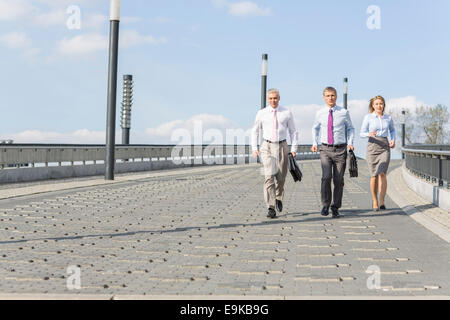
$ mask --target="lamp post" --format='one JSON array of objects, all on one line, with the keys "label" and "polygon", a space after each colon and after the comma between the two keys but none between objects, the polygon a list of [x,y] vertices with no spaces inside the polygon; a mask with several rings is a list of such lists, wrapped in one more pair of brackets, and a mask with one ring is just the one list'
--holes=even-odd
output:
[{"label": "lamp post", "polygon": [[268,54],[263,54],[262,59],[263,59],[262,66],[262,76],[261,95],[261,109],[264,109],[266,106],[266,98],[267,84],[268,64]]},{"label": "lamp post", "polygon": [[347,109],[348,99],[348,78],[344,78],[344,87],[343,102],[343,106],[346,110]]},{"label": "lamp post", "polygon": [[[402,115],[400,121],[400,122],[402,126],[402,149],[405,145],[406,132],[405,128],[406,118],[406,114],[405,110],[402,110]],[[405,159],[405,156],[403,152],[402,153],[402,159]]]},{"label": "lamp post", "polygon": [[123,97],[121,117],[122,139],[122,145],[129,145],[130,141],[131,117],[131,111],[133,99],[133,75],[123,75]]},{"label": "lamp post", "polygon": [[120,15],[120,0],[111,0],[110,15],[110,29],[109,52],[108,92],[107,103],[107,119],[106,142],[106,157],[105,162],[106,166],[105,175],[105,180],[114,180],[115,154],[115,130],[116,108],[117,78],[118,52],[119,29]]},{"label": "lamp post", "polygon": [[[348,105],[348,78],[344,78],[344,85],[343,102],[343,106],[347,111]],[[345,132],[345,136],[346,142],[348,138],[348,134],[346,129]]]}]

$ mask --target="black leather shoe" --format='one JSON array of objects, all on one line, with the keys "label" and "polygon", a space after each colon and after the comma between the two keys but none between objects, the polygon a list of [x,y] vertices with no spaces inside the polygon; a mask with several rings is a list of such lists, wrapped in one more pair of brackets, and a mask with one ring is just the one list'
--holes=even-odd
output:
[{"label": "black leather shoe", "polygon": [[385,205],[382,205],[382,207],[381,205],[379,209],[382,210],[386,210],[386,209]]},{"label": "black leather shoe", "polygon": [[322,216],[328,216],[329,214],[329,207],[323,207],[321,213]]},{"label": "black leather shoe", "polygon": [[340,216],[339,212],[337,208],[331,208],[332,212],[332,218],[339,218]]},{"label": "black leather shoe", "polygon": [[276,200],[276,205],[278,212],[282,212],[283,206],[282,201],[280,200]]},{"label": "black leather shoe", "polygon": [[273,219],[276,217],[276,213],[274,209],[273,208],[269,208],[268,211],[267,217]]}]

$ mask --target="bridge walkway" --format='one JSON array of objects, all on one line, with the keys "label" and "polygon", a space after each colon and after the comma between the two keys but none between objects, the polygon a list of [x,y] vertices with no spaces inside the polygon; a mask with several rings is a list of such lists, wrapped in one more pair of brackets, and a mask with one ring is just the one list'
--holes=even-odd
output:
[{"label": "bridge walkway", "polygon": [[[0,263],[0,292],[2,297],[17,294],[55,295],[112,297],[144,295],[153,297],[170,296],[244,296],[259,297],[358,296],[450,296],[450,278],[448,274],[450,257],[450,244],[414,220],[389,197],[386,202],[388,210],[376,213],[371,210],[368,169],[364,161],[359,162],[359,178],[350,178],[346,175],[341,219],[320,216],[320,162],[315,160],[299,161],[304,175],[302,183],[296,183],[288,176],[283,210],[274,221],[267,218],[262,194],[263,178],[258,164],[184,169],[143,174],[121,175],[113,184],[99,179],[88,179],[42,184],[29,184],[0,190]],[[391,171],[401,163],[392,161]],[[75,280],[78,270],[81,282]]]}]

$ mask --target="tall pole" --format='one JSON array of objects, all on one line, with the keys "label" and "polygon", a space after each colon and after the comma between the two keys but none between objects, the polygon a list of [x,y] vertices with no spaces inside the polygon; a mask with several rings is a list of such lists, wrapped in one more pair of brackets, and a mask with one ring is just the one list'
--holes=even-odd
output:
[{"label": "tall pole", "polygon": [[[406,133],[405,126],[406,118],[406,114],[405,110],[402,110],[402,147],[406,146],[405,145]],[[405,155],[402,151],[402,159],[405,159]]]},{"label": "tall pole", "polygon": [[[348,105],[348,78],[344,78],[344,85],[343,102],[343,106],[347,111]],[[345,131],[345,138],[346,142],[348,138],[348,134],[346,129]]]},{"label": "tall pole", "polygon": [[346,110],[347,109],[348,90],[348,78],[344,78],[344,87],[343,102],[343,106]]},{"label": "tall pole", "polygon": [[261,109],[264,109],[266,106],[266,98],[267,84],[268,64],[268,54],[263,54],[262,59],[263,59],[262,66],[262,76],[261,95]]},{"label": "tall pole", "polygon": [[107,107],[107,121],[106,144],[106,158],[105,162],[106,166],[105,177],[106,180],[114,180],[115,154],[115,131],[116,109],[117,79],[118,53],[119,28],[120,16],[120,0],[111,0],[110,23],[110,33],[109,56],[108,90]]}]

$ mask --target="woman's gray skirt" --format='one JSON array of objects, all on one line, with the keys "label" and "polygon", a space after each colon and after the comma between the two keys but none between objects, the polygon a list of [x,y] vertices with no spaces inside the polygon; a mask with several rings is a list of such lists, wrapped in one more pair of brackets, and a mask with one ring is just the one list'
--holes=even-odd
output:
[{"label": "woman's gray skirt", "polygon": [[390,161],[390,149],[388,139],[384,137],[369,137],[369,141],[367,147],[366,158],[372,178],[382,173],[387,173]]}]

